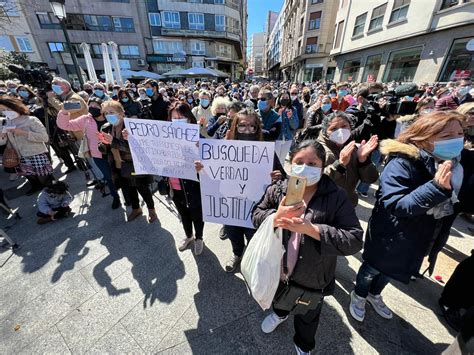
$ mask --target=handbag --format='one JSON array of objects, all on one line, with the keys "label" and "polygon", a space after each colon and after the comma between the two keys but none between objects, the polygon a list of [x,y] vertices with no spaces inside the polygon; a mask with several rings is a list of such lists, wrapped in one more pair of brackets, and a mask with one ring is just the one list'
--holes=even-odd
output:
[{"label": "handbag", "polygon": [[80,146],[79,145],[78,156],[80,158],[90,158],[91,156],[90,150],[86,134],[86,126],[84,126],[83,135]]},{"label": "handbag", "polygon": [[296,314],[305,314],[309,310],[313,310],[317,308],[319,304],[323,299],[323,294],[322,290],[314,290],[301,286],[290,280],[291,281],[280,283],[274,297],[273,304],[276,309],[290,311]]},{"label": "handbag", "polygon": [[14,148],[9,144],[4,151],[2,165],[3,163],[4,168],[13,168],[17,167],[20,163],[20,157]]}]

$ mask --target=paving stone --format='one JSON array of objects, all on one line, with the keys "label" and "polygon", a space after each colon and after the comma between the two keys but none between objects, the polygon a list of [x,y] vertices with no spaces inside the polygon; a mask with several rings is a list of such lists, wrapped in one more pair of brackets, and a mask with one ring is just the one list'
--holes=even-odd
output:
[{"label": "paving stone", "polygon": [[143,350],[124,328],[121,324],[117,324],[111,329],[90,348],[87,352],[87,354],[101,354],[108,353],[112,354],[135,353],[143,353]]},{"label": "paving stone", "polygon": [[23,355],[34,354],[71,354],[64,340],[56,327],[51,327],[53,328],[48,329],[45,333],[34,341],[28,346],[20,351],[19,354],[25,354]]}]

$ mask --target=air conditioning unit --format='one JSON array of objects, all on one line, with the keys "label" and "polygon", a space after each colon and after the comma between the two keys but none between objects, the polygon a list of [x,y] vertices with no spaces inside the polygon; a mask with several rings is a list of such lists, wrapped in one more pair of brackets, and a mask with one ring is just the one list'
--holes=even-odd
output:
[{"label": "air conditioning unit", "polygon": [[146,63],[144,59],[141,59],[137,60],[138,67],[139,66],[145,66],[146,64]]}]

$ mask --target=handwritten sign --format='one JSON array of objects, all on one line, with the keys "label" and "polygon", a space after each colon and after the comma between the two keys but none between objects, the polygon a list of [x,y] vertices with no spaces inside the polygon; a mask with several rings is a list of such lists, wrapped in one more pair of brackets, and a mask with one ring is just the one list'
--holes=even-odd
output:
[{"label": "handwritten sign", "polygon": [[274,142],[263,142],[228,140],[200,139],[200,153],[201,161],[204,167],[200,174],[202,204],[204,221],[229,225],[254,228],[251,219],[251,213],[254,206],[262,197],[266,188],[271,182],[270,174],[273,169],[274,151]]},{"label": "handwritten sign", "polygon": [[199,150],[198,146],[199,138],[199,126],[195,124],[174,123],[167,121],[162,121],[125,118],[125,125],[129,134],[128,140],[131,150],[136,175],[147,174],[180,178],[198,181],[196,171],[193,162],[199,159]]}]

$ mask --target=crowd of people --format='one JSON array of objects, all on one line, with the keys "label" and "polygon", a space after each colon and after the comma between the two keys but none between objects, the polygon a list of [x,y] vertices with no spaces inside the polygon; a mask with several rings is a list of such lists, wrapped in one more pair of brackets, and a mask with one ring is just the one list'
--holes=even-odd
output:
[{"label": "crowd of people", "polygon": [[[46,96],[39,95],[34,88],[14,80],[0,83],[0,142],[3,146],[3,168],[11,180],[25,178],[31,183],[27,195],[38,195],[38,225],[71,216],[73,195],[60,175],[73,173],[78,169],[84,172],[87,186],[111,194],[111,210],[129,206],[128,223],[141,217],[140,196],[147,207],[147,222],[154,223],[159,217],[150,187],[157,177],[134,174],[133,160],[124,123],[126,117],[199,124],[201,138],[275,142],[275,152],[271,184],[252,211],[253,229],[224,224],[219,233],[221,240],[229,239],[233,254],[223,267],[226,272],[236,272],[248,242],[266,218],[273,214],[273,226],[290,232],[284,242],[285,251],[280,284],[275,295],[272,313],[263,320],[262,331],[269,334],[293,312],[295,330],[294,341],[297,354],[309,353],[315,346],[315,337],[324,297],[333,293],[337,258],[355,254],[363,248],[363,262],[358,272],[350,299],[349,312],[356,321],[364,321],[367,302],[382,318],[391,319],[394,315],[381,296],[385,286],[391,281],[407,283],[427,272],[432,275],[437,256],[447,242],[452,224],[460,213],[469,218],[474,212],[474,104],[472,82],[468,79],[442,84],[358,83],[334,82],[294,83],[282,81],[255,82],[205,81],[159,82],[149,79],[138,83],[130,82],[120,85],[87,82],[76,92],[67,80],[55,77]],[[159,179],[160,191],[170,196],[180,216],[184,232],[178,248],[181,252],[193,245],[196,256],[203,252],[205,235],[199,182],[175,176]],[[459,331],[463,325],[463,313],[474,305],[471,285],[447,287],[449,294],[441,295],[440,305],[449,324]],[[356,213],[359,198],[367,199],[371,184],[376,184],[375,203],[365,236]],[[285,203],[289,175],[305,177],[307,182],[302,202],[288,207]],[[64,163],[66,170],[62,172],[53,170],[53,155]],[[429,257],[429,270],[420,270],[425,255]],[[298,303],[302,292],[310,298],[307,304]],[[195,164],[197,174],[206,167],[197,160]]]}]

